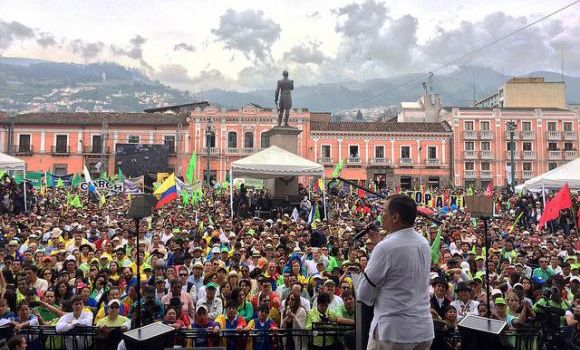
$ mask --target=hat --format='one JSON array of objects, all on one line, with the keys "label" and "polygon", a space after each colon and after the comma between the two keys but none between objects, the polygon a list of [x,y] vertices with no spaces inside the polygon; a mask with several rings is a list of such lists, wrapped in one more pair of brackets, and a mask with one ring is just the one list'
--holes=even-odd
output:
[{"label": "hat", "polygon": [[229,253],[229,248],[227,247],[222,247],[221,250],[222,253]]},{"label": "hat", "polygon": [[228,278],[234,276],[238,277],[238,273],[234,270],[230,271],[228,274]]},{"label": "hat", "polygon": [[213,249],[212,247],[211,253],[214,254],[219,254],[220,252],[220,251],[219,247],[214,247]]},{"label": "hat", "polygon": [[13,240],[9,241],[8,245],[18,245],[18,242],[16,240]]},{"label": "hat", "polygon": [[208,310],[208,309],[205,305],[201,304],[196,307],[196,313],[199,313],[200,310],[204,310],[207,314]]},{"label": "hat", "polygon": [[165,280],[163,276],[157,276],[155,279],[155,281],[156,283],[161,282],[165,282]]},{"label": "hat", "polygon": [[436,272],[431,272],[430,275],[430,280],[433,280],[437,278],[438,276],[439,278],[439,274]]},{"label": "hat", "polygon": [[493,289],[491,294],[492,296],[499,295],[503,295],[502,291],[498,289]]},{"label": "hat", "polygon": [[455,291],[458,292],[464,290],[471,291],[471,288],[467,282],[461,282],[457,284]]},{"label": "hat", "polygon": [[293,250],[294,253],[302,253],[302,251],[299,247],[295,247]]},{"label": "hat", "polygon": [[481,260],[482,261],[486,259],[482,256],[477,256],[475,259],[475,261]]},{"label": "hat", "polygon": [[579,282],[580,282],[580,277],[576,276],[572,276],[571,278],[570,276],[570,283],[574,281]]},{"label": "hat", "polygon": [[120,306],[121,303],[120,302],[118,299],[113,299],[109,301],[107,305],[109,307],[114,304],[116,304]]},{"label": "hat", "polygon": [[506,305],[506,302],[504,298],[502,297],[500,297],[495,299],[495,305]]},{"label": "hat", "polygon": [[329,279],[325,281],[324,284],[325,286],[330,285],[335,285],[335,284],[334,280],[330,279]]},{"label": "hat", "polygon": [[524,288],[523,284],[519,283],[515,283],[517,284],[514,284],[513,289],[515,289],[517,287],[521,287],[522,289]]},{"label": "hat", "polygon": [[431,284],[435,286],[438,285],[443,285],[447,291],[448,288],[449,290],[449,285],[445,279],[441,277],[437,277],[433,279],[432,280]]},{"label": "hat", "polygon": [[194,268],[198,267],[203,268],[203,264],[199,261],[195,261],[192,267]]},{"label": "hat", "polygon": [[218,285],[217,284],[213,282],[210,282],[206,285],[206,289],[212,288],[217,290],[218,289]]}]

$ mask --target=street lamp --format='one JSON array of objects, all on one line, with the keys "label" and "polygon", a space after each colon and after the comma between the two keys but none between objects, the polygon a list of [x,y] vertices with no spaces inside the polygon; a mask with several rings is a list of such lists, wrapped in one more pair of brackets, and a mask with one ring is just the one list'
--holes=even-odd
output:
[{"label": "street lamp", "polygon": [[508,130],[510,134],[510,148],[511,166],[510,164],[511,172],[511,182],[512,192],[516,193],[515,192],[515,149],[514,136],[516,128],[516,123],[512,121],[513,122],[508,122],[506,125]]},{"label": "street lamp", "polygon": [[211,147],[210,140],[211,142],[212,131],[211,127],[212,121],[211,119],[208,119],[207,123],[206,132],[206,140],[207,156],[206,177],[206,183],[209,189],[210,186],[211,188],[210,166],[210,161]]}]

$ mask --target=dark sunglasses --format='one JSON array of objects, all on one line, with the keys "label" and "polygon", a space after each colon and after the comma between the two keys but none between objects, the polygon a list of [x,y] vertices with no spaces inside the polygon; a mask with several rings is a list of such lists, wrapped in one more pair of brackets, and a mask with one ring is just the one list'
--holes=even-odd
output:
[{"label": "dark sunglasses", "polygon": [[110,308],[113,309],[118,309],[121,307],[119,305],[113,304],[115,305],[111,305]]}]

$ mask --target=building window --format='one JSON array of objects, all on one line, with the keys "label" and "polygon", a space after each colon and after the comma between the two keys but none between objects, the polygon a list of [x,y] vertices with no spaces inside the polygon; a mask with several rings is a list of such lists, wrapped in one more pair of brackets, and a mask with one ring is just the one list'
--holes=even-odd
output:
[{"label": "building window", "polygon": [[[512,144],[511,142],[507,142],[506,145],[506,149],[507,151],[511,151],[512,150],[511,146]],[[514,141],[513,143],[514,147],[514,151],[515,151],[517,147],[516,146],[516,142]]]},{"label": "building window", "polygon": [[209,145],[210,148],[215,148],[216,146],[215,132],[214,131],[210,131],[209,133],[206,132],[205,137],[206,149]]},{"label": "building window", "polygon": [[329,145],[322,145],[321,148],[321,156],[324,158],[331,158],[331,146]]},{"label": "building window", "polygon": [[140,142],[140,137],[135,135],[131,135],[129,136],[128,137],[128,143],[137,144]]},{"label": "building window", "polygon": [[56,135],[56,145],[55,149],[56,153],[68,153],[68,136],[66,135]]},{"label": "building window", "polygon": [[490,162],[481,162],[481,170],[484,171],[490,171],[491,169],[491,167]]},{"label": "building window", "polygon": [[530,162],[524,162],[523,164],[522,162],[522,167],[523,171],[532,171],[532,163]]},{"label": "building window", "polygon": [[401,149],[401,158],[404,159],[410,159],[411,157],[410,146],[402,146]]},{"label": "building window", "polygon": [[472,141],[467,141],[469,142],[465,142],[465,150],[467,151],[471,151],[475,150],[474,145],[475,143]]},{"label": "building window", "polygon": [[270,146],[269,139],[268,135],[265,132],[261,134],[260,141],[260,147],[263,148],[267,148]]},{"label": "building window", "polygon": [[359,146],[357,145],[350,145],[349,148],[349,158],[360,158],[359,150]]},{"label": "building window", "polygon": [[228,148],[237,148],[237,132],[231,131],[228,134]]},{"label": "building window", "polygon": [[427,149],[427,158],[430,159],[437,159],[437,148],[433,146],[429,146]]},{"label": "building window", "polygon": [[474,162],[466,162],[465,165],[465,170],[472,171],[474,170]]},{"label": "building window", "polygon": [[554,132],[557,131],[557,123],[555,122],[549,122],[548,121],[547,126],[548,131]]},{"label": "building window", "polygon": [[484,151],[490,151],[491,149],[491,145],[489,141],[483,141],[485,142],[481,142],[481,150]]},{"label": "building window", "polygon": [[574,146],[572,142],[565,142],[564,145],[564,150],[566,151],[570,151],[574,149]]},{"label": "building window", "polygon": [[384,146],[376,146],[375,149],[375,158],[380,159],[386,158],[385,157],[385,155]]},{"label": "building window", "polygon": [[102,149],[102,139],[101,135],[94,135],[92,136],[91,153],[101,153]]},{"label": "building window", "polygon": [[169,152],[169,154],[175,154],[176,152],[176,144],[175,139],[176,141],[175,135],[165,135],[164,138],[164,144],[168,146]]},{"label": "building window", "polygon": [[68,174],[67,169],[67,165],[65,164],[54,164],[53,167],[53,174],[59,176],[63,176]]},{"label": "building window", "polygon": [[557,163],[550,162],[549,164],[548,162],[548,170],[552,170],[558,167]]},{"label": "building window", "polygon": [[31,152],[31,135],[26,134],[23,134],[19,135],[19,142],[17,151],[23,153]]},{"label": "building window", "polygon": [[522,131],[531,131],[531,122],[527,121],[522,121]]},{"label": "building window", "polygon": [[523,142],[522,147],[523,147],[523,151],[532,151],[532,142]]},{"label": "building window", "polygon": [[563,124],[563,128],[565,132],[572,132],[572,122],[564,122]]},{"label": "building window", "polygon": [[465,121],[464,124],[464,129],[467,131],[473,131],[474,129],[474,122],[472,121]]},{"label": "building window", "polygon": [[558,150],[558,144],[555,142],[549,142],[548,145],[548,150],[550,151],[554,151]]},{"label": "building window", "polygon": [[489,131],[490,129],[490,122],[488,121],[483,121],[480,123],[480,127],[481,131]]},{"label": "building window", "polygon": [[252,132],[246,132],[244,135],[244,148],[253,148],[254,146],[254,136]]}]

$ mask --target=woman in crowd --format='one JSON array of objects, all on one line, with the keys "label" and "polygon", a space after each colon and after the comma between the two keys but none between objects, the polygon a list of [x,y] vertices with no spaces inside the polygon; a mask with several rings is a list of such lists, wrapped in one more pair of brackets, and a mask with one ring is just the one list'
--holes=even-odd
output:
[{"label": "woman in crowd", "polygon": [[[280,325],[282,329],[303,330],[305,325],[307,313],[303,306],[301,305],[300,294],[293,290],[286,299],[285,304],[285,308],[282,314],[282,321]],[[294,336],[286,338],[286,350],[306,350],[308,346],[306,337]]]}]

